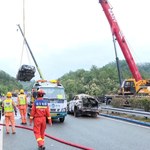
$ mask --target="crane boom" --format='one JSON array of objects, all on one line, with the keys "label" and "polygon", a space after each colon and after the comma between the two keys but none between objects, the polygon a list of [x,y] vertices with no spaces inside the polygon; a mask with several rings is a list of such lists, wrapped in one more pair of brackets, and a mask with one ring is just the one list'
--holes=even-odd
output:
[{"label": "crane boom", "polygon": [[122,51],[128,65],[133,77],[133,78],[137,81],[143,80],[142,79],[141,75],[137,67],[130,51],[124,36],[121,31],[118,24],[114,14],[112,11],[112,9],[109,4],[108,1],[109,0],[99,0],[99,2],[101,5],[107,18],[111,28],[112,34],[114,36],[115,36]]},{"label": "crane boom", "polygon": [[36,61],[32,52],[28,43],[22,30],[19,24],[17,25],[23,37],[26,44],[31,55],[35,64],[38,71],[41,79],[44,80],[44,79],[40,70]]}]

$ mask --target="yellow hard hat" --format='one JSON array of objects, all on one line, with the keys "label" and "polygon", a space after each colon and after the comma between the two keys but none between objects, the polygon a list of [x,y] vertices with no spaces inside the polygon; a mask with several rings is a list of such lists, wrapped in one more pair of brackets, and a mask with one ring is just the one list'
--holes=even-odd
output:
[{"label": "yellow hard hat", "polygon": [[12,97],[12,93],[11,92],[7,92],[7,96],[6,94],[7,97]]},{"label": "yellow hard hat", "polygon": [[24,94],[24,90],[22,88],[20,91],[21,94]]}]

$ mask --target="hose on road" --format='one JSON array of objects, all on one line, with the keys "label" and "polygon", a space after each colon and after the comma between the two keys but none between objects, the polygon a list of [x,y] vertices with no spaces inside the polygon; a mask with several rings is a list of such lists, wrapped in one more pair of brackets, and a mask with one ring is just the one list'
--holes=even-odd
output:
[{"label": "hose on road", "polygon": [[[94,149],[90,148],[80,145],[76,144],[66,141],[63,140],[55,137],[53,136],[51,136],[47,134],[45,134],[46,137],[54,140],[67,145],[81,149],[86,150],[92,150]],[[33,129],[28,127],[16,125],[15,127],[18,128],[24,129],[28,130],[33,131]],[[0,123],[1,126],[5,126],[5,124]]]}]

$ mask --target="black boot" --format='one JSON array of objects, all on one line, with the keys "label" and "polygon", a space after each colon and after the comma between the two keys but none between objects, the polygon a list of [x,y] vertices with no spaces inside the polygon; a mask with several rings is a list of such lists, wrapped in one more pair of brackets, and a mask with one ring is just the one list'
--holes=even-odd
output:
[{"label": "black boot", "polygon": [[38,150],[45,150],[46,149],[45,146],[40,146],[39,145]]},{"label": "black boot", "polygon": [[39,146],[38,149],[39,150],[43,150],[43,146]]}]

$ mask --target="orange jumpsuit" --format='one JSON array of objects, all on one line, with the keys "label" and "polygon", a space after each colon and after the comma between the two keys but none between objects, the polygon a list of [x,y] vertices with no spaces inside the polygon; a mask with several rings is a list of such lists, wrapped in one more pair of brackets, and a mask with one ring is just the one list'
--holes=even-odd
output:
[{"label": "orange jumpsuit", "polygon": [[16,114],[16,111],[17,113],[14,101],[10,98],[8,98],[4,100],[2,104],[3,109],[5,117],[6,131],[8,135],[9,133],[9,126],[11,122],[12,130],[13,135],[15,132],[15,123],[14,110]]},{"label": "orange jumpsuit", "polygon": [[37,100],[35,100],[32,106],[30,118],[30,120],[31,122],[33,118],[34,120],[34,125],[33,129],[35,137],[37,141],[39,147],[44,145],[44,140],[46,125],[46,116],[47,118],[47,119],[51,121],[50,113],[50,109],[48,105],[47,101],[43,100],[43,98],[37,98]]},{"label": "orange jumpsuit", "polygon": [[17,101],[18,99],[18,107],[20,112],[22,123],[22,124],[26,124],[26,120],[27,110],[27,98],[25,94],[21,94],[19,95]]}]

